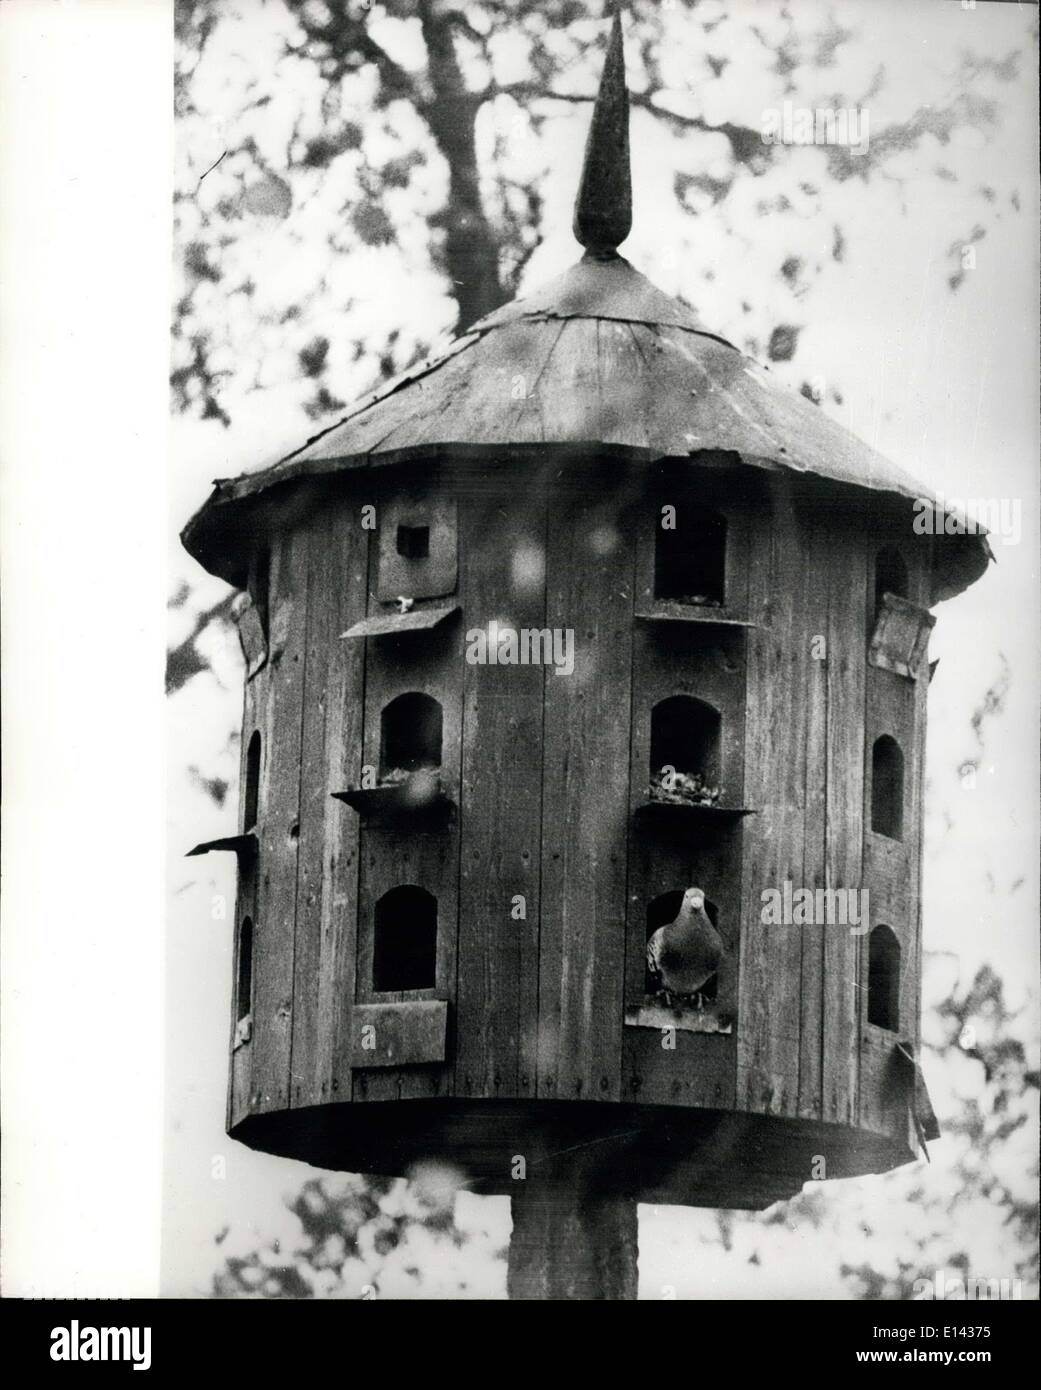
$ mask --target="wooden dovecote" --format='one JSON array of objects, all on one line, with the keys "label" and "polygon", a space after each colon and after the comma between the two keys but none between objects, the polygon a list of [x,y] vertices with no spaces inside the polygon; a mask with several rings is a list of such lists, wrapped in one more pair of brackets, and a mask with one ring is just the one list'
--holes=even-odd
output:
[{"label": "wooden dovecote", "polygon": [[[238,850],[239,884],[228,1130],[248,1145],[331,1167],[398,1174],[419,1157],[444,1156],[469,1170],[479,1190],[509,1192],[515,1156],[548,1173],[575,1146],[597,1146],[600,1182],[643,1200],[757,1208],[798,1190],[822,1154],[830,1177],[888,1169],[913,1157],[924,1125],[918,1057],[922,801],[929,608],[980,577],[989,554],[981,535],[915,535],[911,503],[929,492],[666,298],[615,251],[624,219],[597,208],[620,174],[598,147],[587,161],[576,224],[588,253],[555,283],[486,317],[437,358],[416,365],[285,459],[218,485],[183,534],[201,564],[250,594],[239,619],[246,655],[241,818],[237,833],[203,848]],[[645,943],[697,883],[726,949],[701,1008],[665,1008],[649,989]],[[838,893],[868,893],[857,921],[824,921]],[[618,112],[599,111],[596,139],[623,148]],[[617,104],[621,38],[607,73]]]}]

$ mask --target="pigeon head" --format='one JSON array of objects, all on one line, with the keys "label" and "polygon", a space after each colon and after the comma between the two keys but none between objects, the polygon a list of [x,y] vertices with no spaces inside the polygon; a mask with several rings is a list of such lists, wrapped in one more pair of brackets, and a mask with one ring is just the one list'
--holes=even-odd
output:
[{"label": "pigeon head", "polygon": [[687,889],[684,894],[683,902],[684,906],[693,910],[699,910],[703,909],[705,902],[705,897],[704,892],[699,888],[693,887]]}]

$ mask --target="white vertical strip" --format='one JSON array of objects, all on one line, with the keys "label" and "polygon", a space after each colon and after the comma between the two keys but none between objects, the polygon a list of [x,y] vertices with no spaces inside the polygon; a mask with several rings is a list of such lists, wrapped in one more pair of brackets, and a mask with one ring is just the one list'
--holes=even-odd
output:
[{"label": "white vertical strip", "polygon": [[172,13],[167,0],[9,0],[0,7],[0,508],[3,609],[3,1292],[15,1296],[146,1296],[158,1289],[160,1149],[161,711],[165,467],[166,463],[172,114]]}]

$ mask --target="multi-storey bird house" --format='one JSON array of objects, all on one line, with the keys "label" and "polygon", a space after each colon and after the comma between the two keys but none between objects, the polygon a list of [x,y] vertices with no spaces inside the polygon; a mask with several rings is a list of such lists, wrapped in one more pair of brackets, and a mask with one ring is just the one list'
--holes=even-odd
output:
[{"label": "multi-storey bird house", "polygon": [[[628,113],[617,19],[576,205],[581,261],[548,287],[491,314],[275,465],[218,484],[183,536],[202,566],[244,591],[239,621],[246,662],[240,826],[214,847],[237,851],[239,870],[228,1131],[247,1145],[335,1169],[399,1174],[423,1156],[450,1158],[493,1193],[561,1165],[573,1151],[594,1153],[602,1182],[638,1200],[756,1208],[797,1191],[805,1180],[886,1170],[912,1159],[932,1123],[918,1069],[922,804],[930,608],[981,576],[988,550],[979,534],[918,534],[914,502],[930,493],[653,286],[616,252],[629,230]],[[688,886],[700,886],[726,949],[698,1001],[661,1001],[646,970],[648,935],[672,919]],[[843,920],[852,892],[866,914]]]}]

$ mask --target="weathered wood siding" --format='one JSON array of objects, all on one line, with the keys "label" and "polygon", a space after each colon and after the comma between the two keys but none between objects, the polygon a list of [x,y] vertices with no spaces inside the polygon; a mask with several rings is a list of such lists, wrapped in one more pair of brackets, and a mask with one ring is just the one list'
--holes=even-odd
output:
[{"label": "weathered wood siding", "polygon": [[[542,734],[545,669],[539,665],[511,666],[474,663],[463,667],[464,698],[461,814],[465,845],[461,860],[455,1090],[459,1096],[527,1097],[535,1094],[537,1066],[542,797]],[[537,630],[545,626],[545,506],[540,497],[520,509],[507,491],[484,497],[469,496],[460,504],[462,589],[467,598],[462,629],[488,631],[490,621]]]},{"label": "weathered wood siding", "polygon": [[[827,888],[859,889],[862,883],[864,799],[865,609],[867,586],[867,560],[863,517],[851,509],[835,508],[828,518],[833,524],[817,533],[827,548],[818,561],[829,573],[826,789],[825,866]],[[859,940],[845,926],[824,926],[823,1085],[823,1120],[854,1125],[858,1116],[860,991]]]},{"label": "weathered wood siding", "polygon": [[814,627],[814,594],[807,589],[812,572],[806,534],[787,487],[780,481],[757,511],[749,564],[749,616],[758,625],[749,632],[744,785],[744,803],[757,813],[746,822],[744,864],[745,931],[742,940],[737,1091],[739,1107],[770,1114],[795,1114],[798,1109],[803,950],[802,927],[763,923],[763,891],[783,892],[786,880],[800,886],[803,878],[806,770],[806,692],[811,670],[810,635]]},{"label": "weathered wood siding", "polygon": [[366,613],[368,532],[362,529],[360,509],[342,500],[319,511],[307,525],[310,566],[302,736],[302,772],[294,972],[294,1011],[292,1050],[293,1104],[314,1105],[350,1089],[350,1074],[345,1065],[350,1043],[343,1035],[353,988],[357,902],[359,828],[356,815],[332,798],[332,793],[358,781],[360,770],[365,644],[341,641],[341,633]]},{"label": "weathered wood siding", "polygon": [[[797,528],[804,576],[801,591],[805,668],[797,696],[803,703],[805,748],[803,784],[804,827],[801,884],[814,894],[826,886],[826,839],[828,667],[827,656],[829,589],[829,569],[818,562],[826,547],[823,523],[807,508],[799,508]],[[801,927],[800,989],[799,1116],[817,1121],[823,1116],[825,926],[816,923]]]},{"label": "weathered wood siding", "polygon": [[[233,1127],[249,1113],[251,1106],[252,1040],[236,1044],[237,1027],[239,971],[242,924],[247,917],[256,924],[258,901],[258,859],[239,857],[234,931],[230,1018],[230,1060],[227,1111],[228,1128]],[[244,685],[242,733],[240,753],[240,779],[239,832],[245,831],[245,799],[247,783],[247,751],[254,732],[261,732],[261,765],[258,786],[258,827],[265,815],[263,765],[268,753],[262,723],[267,701],[267,669],[266,664],[255,677]],[[256,971],[254,958],[254,992]]]},{"label": "weathered wood siding", "polygon": [[[452,502],[439,512],[458,528],[458,581],[453,593],[419,600],[417,606],[456,601],[462,611],[428,631],[342,641],[341,634],[362,618],[388,612],[379,595],[379,536],[361,527],[362,503],[384,504],[415,482],[390,474],[330,494],[319,508],[298,516],[271,553],[270,658],[245,690],[242,761],[255,728],[263,735],[255,868],[243,859],[235,919],[254,918],[252,1039],[232,1048],[227,1118],[329,1102],[443,1097],[615,1101],[723,1109],[838,1123],[896,1135],[905,1121],[890,1072],[895,1035],[867,1024],[868,938],[840,926],[764,924],[763,889],[869,888],[872,926],[885,922],[901,942],[900,1034],[917,1046],[919,1024],[921,836],[926,671],[914,682],[866,663],[877,550],[892,540],[859,509],[826,508],[783,475],[738,492],[723,462],[686,492],[663,473],[648,490],[615,472],[546,494],[510,470],[479,489],[442,477]],[[727,948],[715,1010],[723,1032],[676,1031],[675,1048],[662,1046],[662,1030],[624,1020],[643,1005],[648,903],[695,883],[717,904]],[[404,692],[431,694],[442,709],[442,785],[454,806],[438,824],[367,820],[331,797],[381,765],[381,711]],[[652,708],[673,695],[691,695],[720,711],[722,804],[755,812],[680,829],[637,816],[649,786]],[[719,509],[729,523],[725,609],[687,621],[652,621],[654,533],[664,501]],[[434,895],[439,909],[435,982],[429,989],[376,994],[373,988],[374,909],[386,891],[411,883]],[[466,663],[466,633],[495,621],[514,628],[574,630],[575,673],[556,676],[552,666]],[[896,738],[905,756],[904,840],[878,836],[870,827],[872,742],[883,732]],[[926,603],[929,555],[903,537],[912,601]],[[370,1020],[391,1019],[394,1030],[368,1066],[357,1029]],[[397,1064],[410,1045],[409,1002],[432,1006],[416,1012],[416,1060]],[[623,371],[628,340],[610,341]],[[511,403],[513,413],[533,410],[530,394]]]},{"label": "weathered wood siding", "polygon": [[[545,676],[538,1096],[547,1098],[617,1100],[621,1091],[621,1035],[625,958],[626,839],[630,797],[626,775],[630,748],[633,583],[631,535],[624,516],[603,507],[596,514],[582,497],[560,495],[550,506],[547,531],[546,626],[574,629],[575,669],[571,676]],[[618,539],[610,546],[601,542],[613,534]]]},{"label": "weathered wood siding", "polygon": [[290,1104],[290,1070],[293,1006],[295,933],[307,602],[310,557],[309,532],[300,526],[279,537],[272,549],[270,587],[270,632],[266,700],[262,730],[265,749],[262,766],[257,919],[254,932],[254,997],[251,1071],[252,1111],[282,1110]]}]

